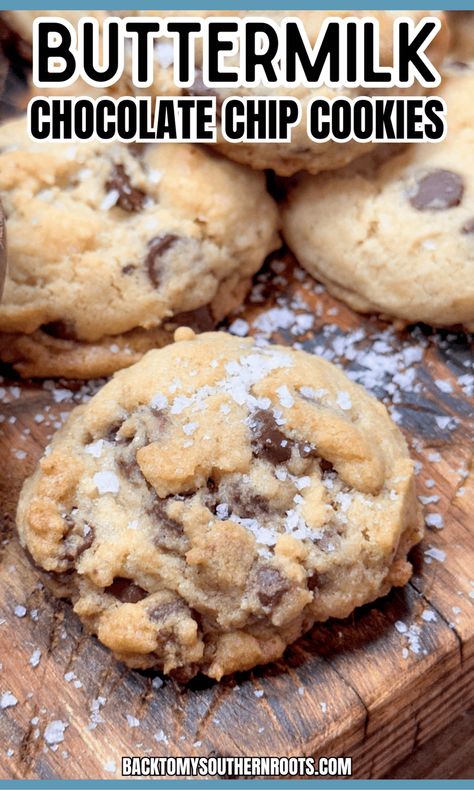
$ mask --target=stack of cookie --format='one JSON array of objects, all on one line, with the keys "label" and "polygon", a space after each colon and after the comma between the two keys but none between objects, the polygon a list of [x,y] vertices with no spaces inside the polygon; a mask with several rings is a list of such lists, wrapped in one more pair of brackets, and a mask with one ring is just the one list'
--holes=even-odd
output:
[{"label": "stack of cookie", "polygon": [[[8,272],[0,316],[0,358],[24,377],[98,378],[122,369],[87,405],[77,408],[24,488],[17,513],[21,541],[61,594],[68,594],[84,624],[131,667],[154,667],[186,680],[201,671],[214,678],[278,658],[287,646],[315,622],[342,616],[409,580],[408,550],[422,537],[422,520],[414,489],[414,471],[404,439],[383,406],[327,362],[290,348],[266,347],[214,330],[243,300],[266,256],[281,244],[279,230],[305,269],[354,309],[386,315],[398,321],[474,327],[474,199],[465,164],[474,148],[473,111],[467,97],[474,84],[474,71],[455,54],[445,69],[441,93],[448,103],[450,132],[445,142],[398,147],[309,142],[303,119],[290,144],[230,144],[221,139],[214,147],[169,144],[35,143],[28,138],[24,116],[0,127],[0,194],[8,222]],[[27,61],[31,20],[25,12],[11,12],[2,20],[16,47]],[[393,13],[376,11],[382,33],[381,63],[390,62]],[[278,206],[266,189],[265,168],[284,178],[285,198]],[[429,56],[436,66],[448,56],[448,34],[445,20]],[[155,92],[171,84],[171,65],[158,53]],[[316,11],[299,13],[313,41],[326,15]],[[298,93],[304,108],[314,93],[303,88]],[[269,12],[277,22],[286,13]]]}]

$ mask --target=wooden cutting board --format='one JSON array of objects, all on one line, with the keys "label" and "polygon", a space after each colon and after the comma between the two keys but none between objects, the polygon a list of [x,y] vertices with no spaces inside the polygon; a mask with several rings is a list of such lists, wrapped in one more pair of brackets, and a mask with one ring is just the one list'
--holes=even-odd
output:
[{"label": "wooden cutting board", "polygon": [[[18,702],[0,710],[0,778],[119,778],[121,755],[352,755],[354,778],[380,778],[415,747],[425,742],[474,702],[474,598],[473,349],[466,334],[434,333],[423,327],[397,332],[384,322],[359,316],[328,296],[286,256],[280,254],[256,280],[254,290],[233,328],[326,355],[390,405],[419,463],[418,494],[439,499],[426,505],[429,525],[424,542],[413,553],[415,573],[409,586],[355,612],[351,618],[320,625],[290,648],[282,661],[217,683],[197,678],[187,689],[126,668],[82,630],[68,603],[55,600],[44,590],[18,543],[14,527],[16,502],[23,480],[33,469],[59,420],[94,387],[75,383],[23,383],[5,372],[0,430],[0,506],[2,517],[0,572],[0,696],[9,691]],[[67,725],[61,743],[49,742],[63,725]]]}]

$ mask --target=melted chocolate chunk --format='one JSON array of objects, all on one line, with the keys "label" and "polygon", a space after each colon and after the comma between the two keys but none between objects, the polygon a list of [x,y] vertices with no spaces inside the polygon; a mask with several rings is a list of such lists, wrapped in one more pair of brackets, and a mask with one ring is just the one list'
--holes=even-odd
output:
[{"label": "melted chocolate chunk", "polygon": [[258,410],[255,414],[251,425],[251,429],[253,434],[252,443],[252,450],[255,457],[264,459],[275,465],[288,461],[291,457],[292,443],[279,428],[272,413],[265,410]]},{"label": "melted chocolate chunk", "polygon": [[321,471],[322,474],[326,473],[330,473],[334,472],[334,468],[331,462],[326,459],[322,458],[320,458],[319,463]]},{"label": "melted chocolate chunk", "polygon": [[474,234],[474,218],[473,218],[469,220],[462,226],[462,232],[465,234]]},{"label": "melted chocolate chunk", "polygon": [[197,332],[202,332],[211,331],[215,328],[216,324],[211,312],[209,306],[205,305],[194,310],[177,314],[173,316],[166,322],[176,326],[185,326],[190,328]]},{"label": "melted chocolate chunk", "polygon": [[117,205],[123,210],[130,213],[142,211],[146,196],[142,190],[132,186],[130,179],[122,164],[114,164],[111,175],[106,183],[106,190],[109,192],[114,190],[118,192]]},{"label": "melted chocolate chunk", "polygon": [[124,603],[136,603],[142,600],[148,596],[148,592],[128,579],[123,577],[116,577],[111,585],[105,588],[104,592],[111,594],[120,601]]},{"label": "melted chocolate chunk", "polygon": [[262,565],[256,570],[254,581],[258,598],[264,607],[274,607],[278,604],[282,597],[290,588],[289,581],[275,568],[270,566]]},{"label": "melted chocolate chunk", "polygon": [[125,476],[128,480],[132,480],[137,477],[138,474],[141,474],[141,471],[135,457],[129,459],[121,455],[117,459],[117,465],[120,470]]},{"label": "melted chocolate chunk", "polygon": [[150,511],[153,518],[157,520],[157,531],[153,540],[155,547],[170,551],[185,551],[188,545],[188,541],[184,533],[182,524],[167,515],[167,500],[157,498],[154,503]]},{"label": "melted chocolate chunk", "polygon": [[70,568],[73,564],[87,549],[90,548],[95,538],[95,529],[88,524],[78,524],[70,513],[63,516],[64,521],[67,526],[67,530],[64,534],[62,544],[63,550],[62,559],[66,560]]},{"label": "melted chocolate chunk", "polygon": [[122,267],[122,272],[124,275],[128,275],[132,273],[137,269],[136,265],[132,264],[128,264]]},{"label": "melted chocolate chunk", "polygon": [[151,239],[148,243],[148,253],[145,261],[149,278],[154,287],[159,287],[162,270],[161,267],[161,258],[178,239],[177,235],[169,234],[164,234]]},{"label": "melted chocolate chunk", "polygon": [[171,616],[185,613],[186,608],[182,601],[178,600],[172,600],[158,605],[150,609],[148,613],[151,621],[158,623],[163,623]]},{"label": "melted chocolate chunk", "polygon": [[314,590],[318,589],[320,580],[319,581],[319,576],[317,571],[313,571],[309,577],[308,575],[307,582],[307,586],[310,591],[314,591]]},{"label": "melted chocolate chunk", "polygon": [[230,503],[232,511],[241,518],[255,518],[256,514],[260,515],[269,513],[270,502],[259,494],[255,494],[248,490],[241,491],[237,486],[232,493],[232,498]]},{"label": "melted chocolate chunk", "polygon": [[196,97],[204,96],[205,97],[216,97],[216,119],[220,120],[221,116],[222,106],[224,98],[217,93],[215,89],[205,85],[203,79],[202,69],[196,68],[195,71],[195,79],[193,84],[183,90],[184,95]]},{"label": "melted chocolate chunk", "polygon": [[296,442],[295,445],[301,457],[304,459],[317,456],[317,452],[315,447],[311,443],[307,442]]},{"label": "melted chocolate chunk", "polygon": [[59,320],[58,321],[50,322],[41,326],[42,331],[46,334],[52,337],[63,340],[76,340],[76,334],[74,325],[72,322]]},{"label": "melted chocolate chunk", "polygon": [[439,169],[431,172],[422,177],[417,183],[416,190],[410,195],[410,202],[413,207],[419,211],[434,210],[443,210],[460,205],[464,192],[464,182],[461,176],[451,171]]}]

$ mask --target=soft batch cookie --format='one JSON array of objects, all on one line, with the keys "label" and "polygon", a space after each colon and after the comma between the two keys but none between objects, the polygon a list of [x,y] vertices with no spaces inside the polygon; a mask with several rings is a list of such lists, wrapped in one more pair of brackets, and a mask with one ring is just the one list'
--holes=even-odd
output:
[{"label": "soft batch cookie", "polygon": [[0,358],[13,364],[21,376],[102,376],[136,361],[145,350],[168,343],[177,325],[188,324],[199,330],[209,330],[242,300],[265,256],[278,246],[276,207],[266,190],[264,177],[216,155],[211,149],[188,145],[154,144],[139,146],[96,142],[60,143],[34,143],[28,138],[24,119],[0,127],[0,193],[6,214],[9,243],[9,265],[3,300],[0,306]]},{"label": "soft batch cookie", "polygon": [[174,345],[150,352],[133,367],[118,373],[90,402],[75,409],[22,491],[18,511],[18,533],[34,560],[74,602],[74,609],[89,630],[131,667],[153,667],[186,679],[200,671],[214,678],[279,658],[287,646],[316,621],[348,616],[354,608],[387,593],[391,587],[405,584],[411,573],[406,552],[420,540],[422,529],[414,485],[414,471],[403,436],[380,404],[333,365],[307,353],[277,346],[261,347],[225,333],[206,333],[196,337],[190,329],[180,328]]},{"label": "soft batch cookie", "polygon": [[416,144],[378,162],[370,157],[336,173],[302,177],[290,193],[283,217],[284,235],[302,265],[334,294],[356,310],[381,313],[409,322],[420,321],[440,326],[461,324],[474,330],[474,184],[469,168],[474,154],[474,107],[469,98],[474,92],[474,72],[469,69],[455,69],[444,75],[441,94],[448,106],[448,133],[445,141],[434,144]]},{"label": "soft batch cookie", "polygon": [[[295,88],[270,88],[263,86],[252,88],[232,88],[224,89],[206,88],[203,84],[200,70],[202,66],[202,50],[198,39],[196,56],[197,76],[194,86],[183,91],[191,95],[216,95],[218,113],[224,99],[229,96],[295,96],[300,100],[302,108],[302,120],[292,131],[292,140],[287,143],[255,143],[247,142],[231,143],[219,135],[217,146],[222,153],[234,160],[258,169],[272,169],[279,175],[288,176],[302,170],[314,173],[341,167],[372,148],[374,144],[351,141],[340,143],[332,141],[313,143],[306,133],[306,109],[310,100],[317,96],[332,98],[347,96],[354,98],[359,95],[383,94],[410,95],[426,92],[417,82],[407,90],[396,88],[375,91],[364,87],[357,89],[333,89],[323,86],[313,90],[302,86]],[[394,20],[402,12],[390,11],[289,11],[224,11],[222,15],[246,17],[255,16],[269,18],[278,24],[287,16],[301,19],[313,47],[327,16],[350,17],[370,16],[379,22],[381,38],[380,61],[381,66],[392,64],[392,33]],[[443,26],[427,50],[428,56],[435,66],[440,64],[447,50],[449,35],[444,15],[430,11],[429,16],[441,16]],[[158,88],[163,84],[162,61],[157,57],[155,94],[159,94]],[[402,15],[418,22],[429,13],[425,11],[404,11]],[[197,12],[192,15],[205,16],[221,15],[217,11]],[[159,15],[164,12],[135,12],[142,16]],[[226,58],[226,65],[233,63],[231,58]]]}]

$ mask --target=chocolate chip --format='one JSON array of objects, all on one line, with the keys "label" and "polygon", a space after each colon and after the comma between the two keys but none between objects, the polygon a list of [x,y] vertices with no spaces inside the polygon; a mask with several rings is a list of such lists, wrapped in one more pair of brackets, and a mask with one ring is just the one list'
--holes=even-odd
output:
[{"label": "chocolate chip", "polygon": [[464,182],[461,176],[451,171],[438,169],[431,172],[422,177],[417,183],[416,190],[410,196],[410,202],[413,207],[419,211],[432,210],[443,210],[457,206],[461,203],[464,191]]},{"label": "chocolate chip", "polygon": [[462,226],[462,232],[465,234],[474,234],[474,218],[473,218],[469,220]]},{"label": "chocolate chip", "polygon": [[254,582],[258,598],[264,607],[273,607],[277,605],[283,596],[290,588],[288,580],[274,567],[265,565],[260,565],[257,570],[254,577]]},{"label": "chocolate chip", "polygon": [[148,592],[127,578],[121,577],[116,577],[111,585],[105,588],[104,592],[111,594],[120,601],[124,603],[136,603],[148,596]]},{"label": "chocolate chip", "polygon": [[149,512],[152,517],[157,523],[157,530],[153,540],[155,546],[166,551],[176,551],[181,552],[186,550],[188,546],[188,541],[184,533],[182,524],[167,515],[167,500],[156,498]]},{"label": "chocolate chip", "polygon": [[307,442],[296,442],[295,445],[301,457],[304,459],[316,456],[317,454],[316,448],[311,443]]},{"label": "chocolate chip", "polygon": [[117,457],[116,463],[118,467],[121,472],[128,480],[132,480],[136,478],[139,473],[141,475],[140,467],[139,467],[135,457],[130,458],[126,458],[123,454]]},{"label": "chocolate chip", "polygon": [[195,72],[195,79],[193,84],[183,90],[184,95],[196,97],[216,97],[216,119],[220,120],[221,116],[222,106],[224,99],[218,94],[214,88],[209,87],[204,84],[202,70],[196,67]]},{"label": "chocolate chip", "polygon": [[334,468],[331,462],[326,459],[322,458],[320,458],[319,463],[321,471],[321,473],[330,473],[334,472]]},{"label": "chocolate chip", "polygon": [[50,322],[41,326],[42,331],[48,335],[61,340],[76,340],[76,334],[74,324],[68,321],[59,320],[59,321]]},{"label": "chocolate chip", "polygon": [[205,305],[194,310],[177,314],[172,317],[166,322],[176,326],[185,326],[190,328],[197,332],[202,332],[211,331],[216,327],[216,322],[211,313],[209,306]]},{"label": "chocolate chip", "polygon": [[292,442],[279,429],[272,413],[266,410],[258,410],[253,416],[251,428],[253,434],[252,443],[252,450],[255,457],[264,459],[275,465],[288,461],[291,457]]},{"label": "chocolate chip", "polygon": [[128,264],[122,267],[122,272],[124,275],[128,275],[132,273],[137,269],[136,265],[132,264]]},{"label": "chocolate chip", "polygon": [[95,538],[95,529],[88,524],[81,525],[77,523],[70,514],[66,514],[63,519],[67,525],[67,531],[64,536],[63,541],[63,547],[64,553],[62,557],[72,564],[79,558],[86,550],[90,548]]},{"label": "chocolate chip", "polygon": [[313,571],[307,579],[307,586],[310,591],[313,591],[319,587],[319,575],[317,571]]},{"label": "chocolate chip", "polygon": [[241,518],[256,518],[257,515],[268,514],[270,504],[267,499],[258,494],[254,494],[248,489],[242,490],[236,487],[232,491],[229,504],[230,504],[232,512]]},{"label": "chocolate chip", "polygon": [[142,190],[132,186],[130,179],[122,164],[114,164],[111,175],[106,183],[106,188],[109,192],[114,190],[118,192],[117,205],[123,210],[127,212],[139,212],[143,208],[146,196]]},{"label": "chocolate chip", "polygon": [[171,616],[185,613],[186,608],[182,601],[178,600],[172,600],[158,605],[149,610],[149,619],[156,623],[163,623]]},{"label": "chocolate chip", "polygon": [[178,239],[177,235],[169,234],[164,234],[151,239],[148,243],[148,253],[145,261],[149,278],[153,286],[157,288],[160,284],[161,268],[161,258]]}]

